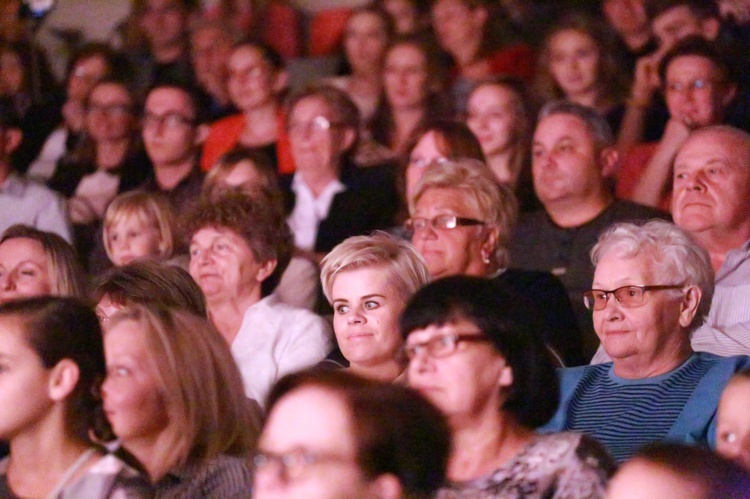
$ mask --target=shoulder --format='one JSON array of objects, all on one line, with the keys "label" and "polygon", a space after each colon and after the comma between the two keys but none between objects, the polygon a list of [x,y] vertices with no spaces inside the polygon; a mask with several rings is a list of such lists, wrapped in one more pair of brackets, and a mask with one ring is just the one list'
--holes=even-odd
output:
[{"label": "shoulder", "polygon": [[666,212],[630,201],[621,199],[617,199],[605,210],[612,220],[617,221],[622,221],[645,220],[656,218],[666,220],[671,220],[670,215]]},{"label": "shoulder", "polygon": [[179,480],[160,487],[156,492],[156,497],[170,497],[193,498],[214,497],[231,498],[248,497],[251,486],[251,473],[247,461],[242,458],[224,455],[220,455],[197,464],[190,464],[175,473]]},{"label": "shoulder", "polygon": [[238,134],[245,125],[245,117],[241,114],[237,114],[218,120],[211,125],[211,133],[220,134],[227,133],[236,129]]}]

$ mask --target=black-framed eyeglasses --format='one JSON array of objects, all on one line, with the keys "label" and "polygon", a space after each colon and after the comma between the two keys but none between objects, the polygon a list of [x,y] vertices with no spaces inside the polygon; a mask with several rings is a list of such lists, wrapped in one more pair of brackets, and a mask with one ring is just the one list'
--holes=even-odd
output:
[{"label": "black-framed eyeglasses", "polygon": [[610,294],[624,307],[628,308],[641,306],[644,302],[644,292],[683,288],[684,285],[630,285],[620,287],[613,290],[605,290],[593,289],[583,293],[583,302],[587,309],[595,311],[601,310],[605,308]]},{"label": "black-framed eyeglasses", "polygon": [[114,115],[123,116],[130,113],[132,109],[132,106],[128,104],[106,104],[90,103],[86,108],[87,113],[99,113],[106,114],[111,116]]},{"label": "black-framed eyeglasses", "polygon": [[195,119],[188,117],[176,112],[166,113],[162,115],[146,112],[142,119],[142,125],[144,128],[151,127],[164,126],[170,129],[176,129],[185,126],[189,126],[195,124]]},{"label": "black-framed eyeglasses", "polygon": [[420,352],[424,352],[431,357],[436,358],[442,358],[447,357],[456,352],[459,343],[464,342],[491,342],[489,338],[481,334],[457,333],[451,333],[434,337],[426,341],[422,342],[407,343],[403,349],[405,355],[410,360],[416,357]]},{"label": "black-framed eyeglasses", "polygon": [[485,222],[475,219],[460,217],[453,215],[442,215],[432,218],[415,217],[408,219],[405,223],[405,228],[410,231],[415,231],[425,229],[428,225],[437,230],[449,230],[461,226],[470,226],[485,225]]},{"label": "black-framed eyeglasses", "polygon": [[270,451],[259,450],[254,454],[252,460],[254,472],[266,469],[270,466],[277,466],[278,470],[282,479],[287,481],[297,479],[309,472],[311,468],[317,465],[331,463],[339,463],[344,464],[357,462],[355,458],[333,453],[315,452],[304,449],[296,449],[292,451],[284,453],[277,453]]}]

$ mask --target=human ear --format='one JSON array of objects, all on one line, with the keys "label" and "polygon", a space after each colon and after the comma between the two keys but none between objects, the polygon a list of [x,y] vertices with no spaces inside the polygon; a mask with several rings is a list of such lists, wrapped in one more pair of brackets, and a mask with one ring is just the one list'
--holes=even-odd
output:
[{"label": "human ear", "polygon": [[506,388],[512,386],[514,381],[514,376],[512,368],[508,365],[504,364],[500,371],[498,379],[498,386]]},{"label": "human ear", "polygon": [[262,282],[266,279],[272,274],[276,267],[278,262],[276,259],[272,259],[263,263],[261,267],[256,275],[256,279],[258,282]]},{"label": "human ear", "polygon": [[397,477],[389,473],[378,476],[369,487],[369,489],[373,497],[380,499],[399,499],[403,497],[403,488]]},{"label": "human ear", "polygon": [[602,149],[599,154],[602,167],[602,178],[608,178],[614,176],[618,163],[619,158],[619,154],[615,148],[611,147],[607,147]]},{"label": "human ear", "polygon": [[702,296],[702,292],[698,286],[693,285],[688,288],[682,300],[680,310],[679,322],[682,327],[686,328],[690,326],[696,314]]},{"label": "human ear", "polygon": [[56,402],[63,401],[74,389],[78,382],[80,377],[80,373],[78,365],[70,359],[65,358],[58,362],[52,369],[50,373],[48,388],[49,397]]}]

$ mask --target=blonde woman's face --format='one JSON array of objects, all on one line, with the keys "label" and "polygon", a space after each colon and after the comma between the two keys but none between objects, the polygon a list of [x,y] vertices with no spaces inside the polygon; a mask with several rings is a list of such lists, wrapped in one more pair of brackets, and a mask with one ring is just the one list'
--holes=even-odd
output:
[{"label": "blonde woman's face", "polygon": [[49,294],[53,291],[52,279],[49,273],[47,256],[40,242],[31,239],[21,237],[7,240],[0,245],[0,303],[19,298],[37,296]]}]

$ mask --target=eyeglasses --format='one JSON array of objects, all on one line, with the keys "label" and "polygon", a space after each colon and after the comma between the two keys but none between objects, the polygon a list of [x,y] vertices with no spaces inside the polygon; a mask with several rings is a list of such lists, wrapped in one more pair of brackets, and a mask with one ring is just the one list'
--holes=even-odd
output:
[{"label": "eyeglasses", "polygon": [[443,358],[452,355],[457,349],[459,343],[464,342],[489,342],[492,340],[481,334],[456,333],[437,336],[423,342],[409,344],[405,345],[404,350],[406,357],[410,360],[414,358],[421,352],[427,353],[430,357],[437,358]]},{"label": "eyeglasses", "polygon": [[142,119],[142,125],[144,128],[151,127],[164,126],[169,129],[174,129],[195,124],[195,120],[175,112],[160,115],[152,113],[145,113]]},{"label": "eyeglasses", "polygon": [[441,164],[445,163],[450,160],[444,157],[430,158],[414,157],[409,158],[409,167],[420,168],[424,168],[431,164]]},{"label": "eyeglasses", "polygon": [[404,224],[406,229],[410,231],[415,231],[425,229],[428,225],[437,230],[449,230],[461,226],[468,226],[485,225],[485,222],[474,219],[459,217],[452,215],[442,215],[430,219],[418,217],[408,219]]},{"label": "eyeglasses", "polygon": [[714,81],[702,79],[697,79],[687,83],[677,82],[667,83],[665,88],[669,91],[676,92],[682,92],[686,90],[701,90],[712,86],[719,82]]},{"label": "eyeglasses", "polygon": [[583,293],[583,301],[587,309],[597,311],[605,308],[610,294],[614,296],[618,303],[627,308],[638,307],[644,303],[644,293],[648,291],[655,291],[681,288],[684,285],[632,285],[630,286],[623,286],[613,290],[603,290],[593,289]]},{"label": "eyeglasses", "polygon": [[333,128],[343,125],[340,123],[333,122],[323,116],[317,116],[307,123],[290,123],[287,127],[288,133],[294,135],[306,135],[312,133],[317,133],[326,131]]},{"label": "eyeglasses", "polygon": [[283,480],[294,480],[303,477],[313,467],[317,465],[335,463],[354,463],[355,459],[347,456],[331,453],[314,452],[303,449],[299,449],[285,453],[276,453],[269,451],[259,451],[255,453],[252,459],[253,465],[256,472],[267,468],[271,465],[276,465]]},{"label": "eyeglasses", "polygon": [[86,109],[88,113],[99,113],[106,114],[112,116],[116,115],[123,116],[130,113],[132,106],[125,104],[97,104],[93,103],[88,105]]}]

